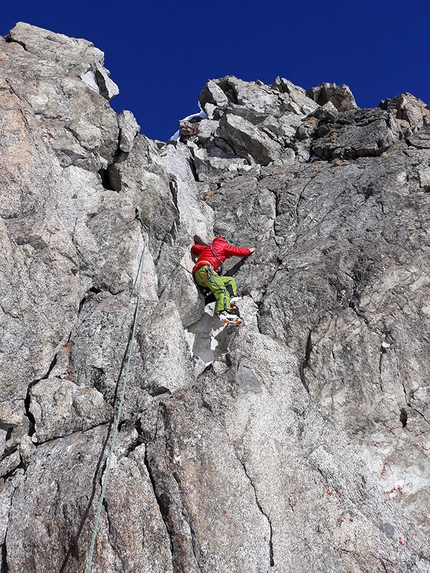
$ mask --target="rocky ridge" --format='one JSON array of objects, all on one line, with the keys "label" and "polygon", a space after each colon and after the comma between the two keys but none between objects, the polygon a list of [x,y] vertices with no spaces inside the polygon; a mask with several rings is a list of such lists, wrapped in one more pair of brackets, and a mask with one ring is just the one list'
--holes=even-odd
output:
[{"label": "rocky ridge", "polygon": [[[410,94],[402,94],[371,109],[359,109],[348,87],[324,84],[306,91],[279,77],[270,85],[228,77],[208,82],[198,99],[205,114],[180,123],[180,140],[156,143],[142,135],[131,111],[115,114],[108,102],[119,91],[104,66],[103,53],[89,43],[20,23],[0,43],[1,152],[0,157],[0,319],[3,333],[0,351],[0,515],[1,573],[85,572],[117,403],[127,370],[127,388],[93,559],[92,572],[373,572],[430,572],[429,444],[430,402],[428,353],[430,329],[429,274],[430,107]],[[217,233],[237,244],[258,248],[235,272],[243,297],[240,307],[246,323],[238,329],[219,328],[192,281],[190,247],[194,233],[209,241]],[[127,369],[131,330],[136,319],[134,349]]]}]

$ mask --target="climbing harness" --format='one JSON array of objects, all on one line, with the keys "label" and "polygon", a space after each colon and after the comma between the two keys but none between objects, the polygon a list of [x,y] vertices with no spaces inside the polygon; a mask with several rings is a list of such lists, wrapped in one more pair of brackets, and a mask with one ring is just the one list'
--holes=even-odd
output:
[{"label": "climbing harness", "polygon": [[205,275],[203,277],[204,279],[208,278],[209,282],[212,283],[213,282],[214,272],[215,272],[213,267],[212,265],[208,265],[207,268]]},{"label": "climbing harness", "polygon": [[[141,299],[142,283],[143,272],[142,271],[145,249],[145,244],[144,244],[138,270],[138,279],[136,276],[136,284],[138,281],[138,294],[132,327],[131,337],[129,343],[128,354],[123,385],[116,417],[114,421],[112,439],[106,465],[105,473],[95,519],[91,542],[88,557],[86,573],[90,573],[91,571],[93,557],[99,522],[105,496],[112,460],[114,448],[118,432],[125,396],[128,381],[130,365],[139,311]],[[145,226],[139,215],[139,213],[136,208],[136,218],[140,223],[143,229],[146,230]]]}]

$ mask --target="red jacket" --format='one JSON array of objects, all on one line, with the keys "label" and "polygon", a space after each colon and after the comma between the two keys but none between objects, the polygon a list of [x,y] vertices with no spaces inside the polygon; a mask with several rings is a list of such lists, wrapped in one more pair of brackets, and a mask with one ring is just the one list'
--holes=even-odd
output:
[{"label": "red jacket", "polygon": [[199,255],[198,259],[193,269],[193,274],[202,266],[209,264],[213,267],[215,271],[218,270],[222,263],[230,256],[238,256],[242,257],[252,254],[249,248],[242,248],[229,244],[223,237],[216,237],[210,245],[202,245],[196,244],[192,246],[191,250],[193,254]]}]

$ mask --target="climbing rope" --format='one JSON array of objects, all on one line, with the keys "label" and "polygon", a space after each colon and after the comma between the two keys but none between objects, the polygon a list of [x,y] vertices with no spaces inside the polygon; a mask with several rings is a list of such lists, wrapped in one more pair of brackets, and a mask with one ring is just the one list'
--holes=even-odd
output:
[{"label": "climbing rope", "polygon": [[[126,366],[124,377],[124,381],[120,397],[120,400],[116,417],[114,421],[114,426],[110,448],[107,460],[106,468],[97,510],[89,552],[86,573],[90,573],[91,571],[93,557],[98,528],[110,471],[115,444],[119,428],[119,425],[123,407],[128,380],[131,359],[140,304],[141,300],[142,280],[143,275],[142,270],[145,248],[145,243],[144,245],[138,269],[139,280],[137,301],[134,316]],[[140,223],[145,231],[145,226],[140,217],[136,208],[136,218]]]},{"label": "climbing rope", "polygon": [[167,252],[168,257],[172,260],[177,263],[178,267],[179,266],[192,276],[193,276],[193,273],[183,265],[182,264],[180,261],[169,253]]}]

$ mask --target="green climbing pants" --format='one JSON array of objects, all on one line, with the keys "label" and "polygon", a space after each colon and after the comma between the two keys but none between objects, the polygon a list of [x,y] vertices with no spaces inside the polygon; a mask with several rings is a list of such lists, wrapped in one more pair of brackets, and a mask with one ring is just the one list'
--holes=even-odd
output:
[{"label": "green climbing pants", "polygon": [[194,274],[195,281],[199,286],[207,288],[214,294],[216,301],[215,313],[225,310],[230,311],[230,292],[232,292],[235,297],[237,293],[237,287],[233,278],[228,276],[220,276],[210,266],[206,265],[199,268]]}]

